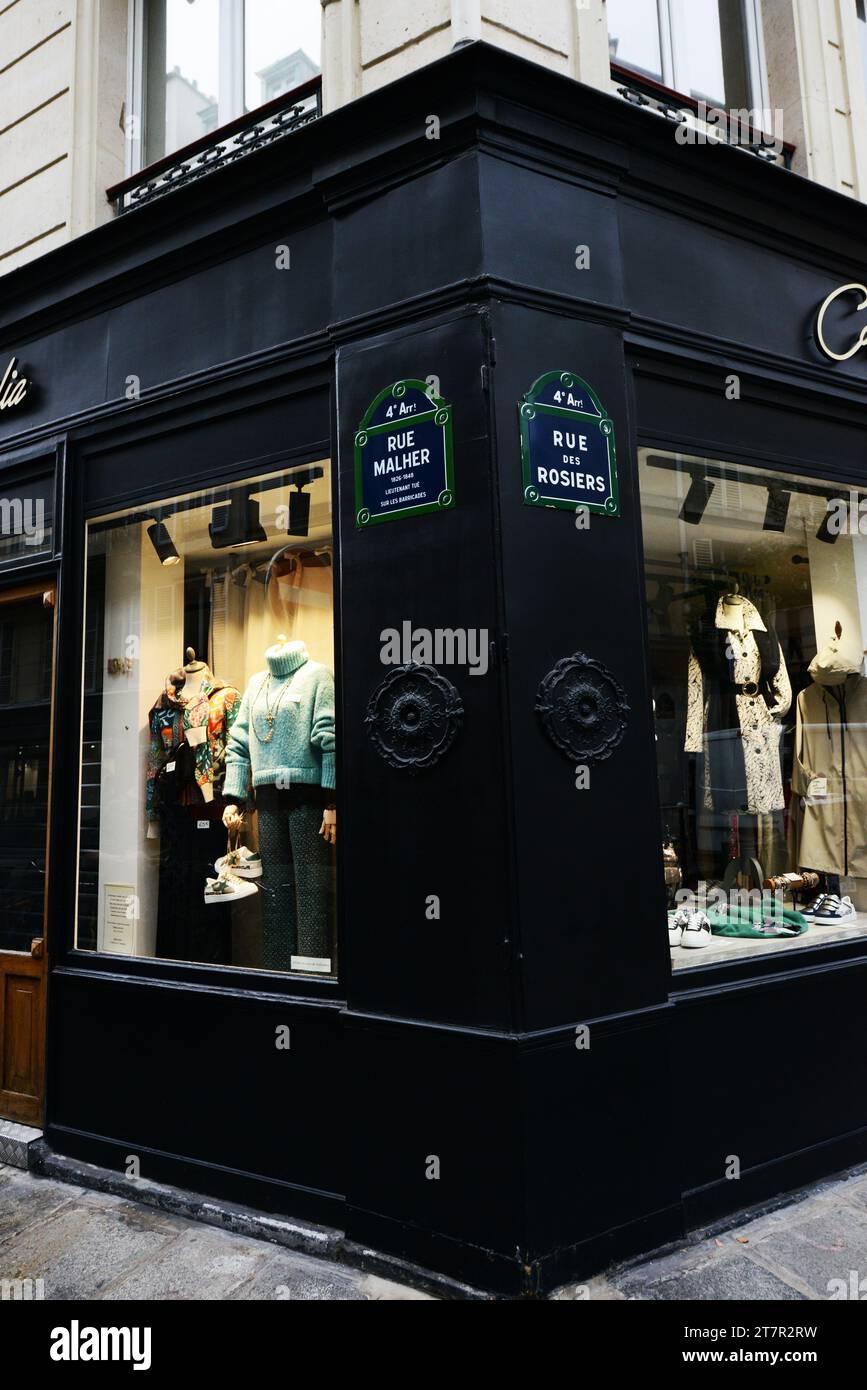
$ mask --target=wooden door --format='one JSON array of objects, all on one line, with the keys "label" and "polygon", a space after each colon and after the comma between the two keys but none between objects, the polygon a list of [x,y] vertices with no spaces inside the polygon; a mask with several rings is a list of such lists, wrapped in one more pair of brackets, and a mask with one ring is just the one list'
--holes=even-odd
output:
[{"label": "wooden door", "polygon": [[0,1117],[28,1124],[41,1124],[44,1082],[46,939],[45,926],[51,766],[51,742],[55,637],[55,593],[42,584],[0,593]]}]

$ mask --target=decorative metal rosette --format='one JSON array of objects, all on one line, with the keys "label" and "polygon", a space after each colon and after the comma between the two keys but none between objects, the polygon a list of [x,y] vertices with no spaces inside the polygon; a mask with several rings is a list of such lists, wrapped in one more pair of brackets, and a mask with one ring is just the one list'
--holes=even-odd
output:
[{"label": "decorative metal rosette", "polygon": [[548,737],[570,760],[583,763],[607,759],[620,743],[626,730],[629,708],[624,690],[610,671],[602,663],[577,651],[571,656],[561,659],[540,683],[535,707]]},{"label": "decorative metal rosette", "polygon": [[464,710],[459,691],[435,667],[425,664],[410,663],[392,669],[370,697],[365,716],[365,724],[376,751],[392,767],[414,773],[433,767],[449,750],[462,723]]}]

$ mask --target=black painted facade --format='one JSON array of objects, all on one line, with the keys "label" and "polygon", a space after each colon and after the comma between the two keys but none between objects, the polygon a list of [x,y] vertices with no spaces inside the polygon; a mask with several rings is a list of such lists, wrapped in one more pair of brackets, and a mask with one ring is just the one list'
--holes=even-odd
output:
[{"label": "black painted facade", "polygon": [[[833,287],[861,277],[867,209],[732,148],[678,146],[668,122],[482,45],[472,45],[234,165],[97,230],[0,281],[0,357],[15,354],[36,385],[26,408],[0,414],[0,476],[33,459],[56,459],[62,495],[62,557],[27,574],[59,574],[59,653],[50,873],[47,1140],[55,1150],[118,1169],[136,1152],[145,1176],[343,1228],[350,1238],[501,1294],[534,1293],[681,1234],[688,1225],[867,1157],[867,1108],[854,1065],[867,1043],[867,946],[844,942],[672,976],[664,933],[659,818],[648,670],[636,449],[642,443],[854,482],[864,478],[867,359],[831,365],[814,344],[815,310]],[[273,461],[330,454],[339,465],[338,750],[341,805],[339,982],[85,955],[72,948],[79,743],[84,515],[254,474]],[[354,521],[353,435],[367,404],[393,379],[434,375],[455,412],[456,508],[362,531]],[[371,745],[364,710],[382,678],[379,633],[408,619],[425,628],[488,628],[496,657],[485,678],[449,670],[463,703],[463,726],[445,758],[417,778],[389,767]],[[571,514],[523,505],[517,402],[539,374],[561,366],[583,374],[616,422],[622,514],[578,535]],[[543,677],[576,650],[602,663],[622,686],[629,711],[623,740],[579,794],[568,762],[545,736],[534,704]],[[741,1182],[724,1179],[727,1154],[741,1156]],[[292,1026],[291,1051],[273,1047],[278,1024]],[[723,394],[729,372],[742,379],[737,406]],[[575,1049],[577,1024],[591,1024],[591,1049]],[[278,245],[291,247],[291,271],[274,269]],[[440,922],[425,919],[428,894],[442,901]],[[440,116],[441,139],[426,139],[428,114]],[[576,269],[576,246],[590,246],[590,269]],[[427,1156],[440,1157],[440,1180],[426,1179]],[[128,376],[140,378],[141,400],[125,398]]]}]

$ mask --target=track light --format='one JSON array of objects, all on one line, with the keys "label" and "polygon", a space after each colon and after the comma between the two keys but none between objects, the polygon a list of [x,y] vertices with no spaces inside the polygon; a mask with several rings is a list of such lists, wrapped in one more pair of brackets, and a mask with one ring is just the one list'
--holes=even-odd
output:
[{"label": "track light", "polygon": [[289,511],[287,535],[307,537],[309,530],[311,496],[300,487],[290,492],[289,503]]},{"label": "track light", "polygon": [[763,531],[777,532],[781,533],[785,532],[787,521],[787,516],[791,499],[791,491],[774,486],[768,486],[768,498],[763,525]]},{"label": "track light", "polygon": [[178,564],[180,560],[179,554],[164,523],[159,520],[152,523],[147,529],[147,534],[162,565],[167,566]]},{"label": "track light", "polygon": [[324,476],[324,470],[320,467],[311,467],[293,472],[289,480],[294,489],[289,495],[288,520],[285,506],[278,508],[279,525],[286,524],[288,536],[306,537],[309,533],[311,502],[311,495],[302,490]]},{"label": "track light", "polygon": [[260,522],[258,501],[250,497],[248,490],[242,490],[234,494],[230,502],[214,506],[208,529],[213,548],[218,549],[267,542],[267,534]]},{"label": "track light", "polygon": [[690,486],[679,513],[679,517],[682,521],[695,525],[700,524],[716,484],[701,473],[692,473]]}]

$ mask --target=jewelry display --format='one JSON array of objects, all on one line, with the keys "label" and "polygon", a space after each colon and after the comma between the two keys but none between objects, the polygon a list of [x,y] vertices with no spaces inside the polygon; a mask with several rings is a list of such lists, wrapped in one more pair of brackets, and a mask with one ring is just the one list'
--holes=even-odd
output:
[{"label": "jewelry display", "polygon": [[256,726],[255,717],[251,717],[252,728],[258,740],[264,744],[271,742],[274,732],[274,726],[282,699],[291,684],[291,678],[287,680],[279,691],[273,707],[269,705],[268,694],[271,684],[272,678],[270,672],[262,689],[262,693],[266,711],[265,719],[268,726],[268,733],[263,735]]}]

